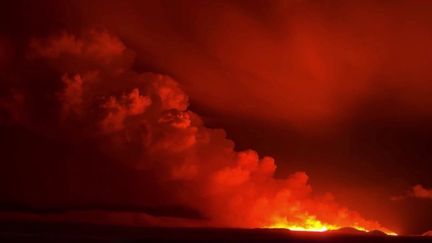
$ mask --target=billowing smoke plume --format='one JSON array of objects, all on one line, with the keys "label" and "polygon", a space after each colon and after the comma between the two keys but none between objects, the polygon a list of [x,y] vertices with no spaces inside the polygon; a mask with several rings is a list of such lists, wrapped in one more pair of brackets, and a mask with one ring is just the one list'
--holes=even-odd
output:
[{"label": "billowing smoke plume", "polygon": [[[323,230],[347,226],[370,230],[375,229],[387,231],[376,222],[364,219],[357,213],[337,204],[331,194],[314,195],[305,172],[297,172],[284,179],[274,179],[276,164],[272,157],[261,157],[253,150],[235,152],[233,142],[227,139],[223,130],[206,128],[199,116],[188,109],[188,97],[176,81],[166,75],[155,73],[139,73],[133,69],[134,53],[117,38],[103,31],[88,31],[79,37],[65,32],[49,38],[37,38],[30,40],[25,58],[27,67],[17,78],[21,82],[7,84],[7,92],[1,96],[2,124],[13,124],[32,133],[68,147],[70,159],[59,156],[47,157],[46,160],[55,160],[52,164],[67,163],[77,172],[69,179],[66,192],[71,192],[59,201],[72,204],[83,197],[92,202],[100,202],[108,199],[117,203],[124,201],[144,205],[181,205],[197,212],[204,225],[238,227],[285,227],[295,229]],[[98,171],[107,171],[108,176],[95,179],[97,187],[74,176],[82,174],[84,178],[89,178],[87,170]],[[105,178],[116,178],[108,184],[114,188],[104,188]],[[130,186],[119,189],[114,187],[122,182]],[[175,223],[182,226],[182,219]],[[117,179],[116,173],[124,176]],[[55,194],[50,194],[56,203]],[[51,153],[56,154],[54,146]],[[41,198],[39,204],[45,203]]]}]

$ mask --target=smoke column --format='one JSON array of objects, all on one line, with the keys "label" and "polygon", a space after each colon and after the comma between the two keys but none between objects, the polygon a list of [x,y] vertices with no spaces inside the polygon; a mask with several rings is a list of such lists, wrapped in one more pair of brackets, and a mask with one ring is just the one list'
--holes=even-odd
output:
[{"label": "smoke column", "polygon": [[[260,157],[254,150],[234,151],[234,142],[227,139],[224,130],[207,128],[198,114],[188,110],[189,99],[178,83],[167,75],[156,73],[138,73],[133,67],[135,54],[121,40],[107,32],[91,30],[78,35],[65,32],[48,37],[30,39],[24,58],[25,67],[10,69],[8,77],[19,82],[4,82],[5,90],[1,98],[2,124],[16,127],[71,148],[72,159],[59,157],[52,148],[53,156],[46,158],[54,163],[69,163],[77,171],[67,183],[69,189],[61,199],[62,203],[121,201],[144,205],[181,205],[196,212],[203,226],[243,227],[278,227],[300,230],[322,231],[346,227],[352,227],[362,230],[379,230],[392,233],[377,222],[365,219],[357,213],[338,204],[331,194],[314,195],[306,172],[298,171],[283,179],[273,178],[277,165],[272,157]],[[94,171],[108,171],[109,176],[93,179],[102,181],[114,178],[117,171],[109,168],[121,168],[118,173],[124,175],[131,174],[136,179],[121,178],[106,185],[126,185],[99,191],[102,186],[94,182],[96,186],[76,176]],[[188,225],[181,218],[171,223],[176,226]],[[130,186],[131,192],[124,191]],[[52,201],[58,200],[52,195]],[[47,202],[37,201],[41,205]]]}]

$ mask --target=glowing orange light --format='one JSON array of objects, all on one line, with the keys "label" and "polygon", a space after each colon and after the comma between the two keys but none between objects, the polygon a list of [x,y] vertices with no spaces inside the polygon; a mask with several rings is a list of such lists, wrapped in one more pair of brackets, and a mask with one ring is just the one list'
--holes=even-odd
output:
[{"label": "glowing orange light", "polygon": [[328,230],[332,230],[340,228],[334,225],[326,224],[317,219],[313,216],[306,216],[301,223],[294,223],[290,222],[285,218],[275,218],[274,220],[275,222],[267,228],[282,228],[291,230],[296,231],[301,231],[320,232],[324,232]]},{"label": "glowing orange light", "polygon": [[[318,232],[325,232],[329,230],[337,230],[346,226],[341,226],[324,223],[319,220],[313,215],[305,215],[301,222],[296,223],[290,222],[285,218],[275,217],[274,219],[274,223],[265,228],[273,228],[288,229],[294,231]],[[361,226],[353,225],[355,226],[348,226],[359,231],[367,232],[371,231]],[[393,236],[397,236],[397,233],[390,231],[384,231],[385,234]]]}]

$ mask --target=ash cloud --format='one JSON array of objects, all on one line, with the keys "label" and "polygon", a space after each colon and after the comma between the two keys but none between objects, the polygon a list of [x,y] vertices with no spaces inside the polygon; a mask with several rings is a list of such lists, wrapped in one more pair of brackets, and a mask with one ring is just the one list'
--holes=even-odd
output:
[{"label": "ash cloud", "polygon": [[[1,96],[11,104],[2,108],[9,122],[1,125],[6,139],[13,139],[2,170],[14,175],[4,177],[1,189],[3,195],[7,196],[6,205],[27,203],[44,208],[72,205],[79,209],[91,205],[106,205],[100,208],[111,208],[115,205],[138,205],[151,214],[150,208],[186,208],[194,214],[202,215],[202,225],[240,227],[268,227],[276,223],[287,223],[300,225],[312,219],[327,224],[387,230],[375,221],[366,220],[357,213],[338,204],[330,194],[318,195],[313,193],[305,172],[296,172],[283,179],[275,179],[276,163],[272,157],[260,157],[254,150],[235,151],[233,142],[227,138],[224,130],[207,128],[198,114],[188,110],[189,99],[179,83],[167,75],[156,73],[138,72],[133,69],[133,52],[118,38],[106,31],[88,31],[78,36],[66,32],[48,37],[32,38],[29,42],[24,64],[29,70],[19,76],[21,86],[10,85],[9,90],[16,90],[23,98],[14,98],[14,92]],[[15,118],[13,111],[19,111],[23,118]],[[188,225],[179,220],[174,225]],[[16,184],[17,188],[6,186]]]}]

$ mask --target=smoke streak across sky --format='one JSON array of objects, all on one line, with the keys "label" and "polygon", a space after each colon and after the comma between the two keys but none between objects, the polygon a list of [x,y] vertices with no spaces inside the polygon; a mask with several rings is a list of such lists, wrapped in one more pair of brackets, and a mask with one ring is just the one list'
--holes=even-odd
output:
[{"label": "smoke streak across sky", "polygon": [[[431,228],[430,201],[408,196],[401,200],[390,200],[418,184],[430,189],[430,151],[427,141],[431,134],[431,91],[429,65],[432,57],[430,46],[432,20],[429,15],[430,4],[422,1],[350,1],[217,1],[158,1],[143,3],[139,1],[105,2],[91,1],[45,1],[41,4],[18,0],[2,15],[3,23],[0,39],[2,142],[6,160],[2,165],[1,197],[5,203],[16,202],[38,206],[102,204],[149,208],[169,202],[186,207],[181,213],[193,218],[213,218],[239,226],[244,215],[235,216],[228,210],[224,215],[219,207],[228,199],[251,202],[250,198],[265,197],[276,198],[281,185],[267,185],[286,183],[296,198],[306,199],[297,210],[315,215],[325,206],[337,211],[341,208],[327,192],[333,192],[338,202],[399,232],[422,232]],[[218,191],[221,182],[231,184],[242,184],[241,189]],[[262,225],[270,224],[258,215],[252,217]],[[312,194],[306,174],[296,171],[306,171],[315,189]],[[326,215],[316,215],[330,222],[339,220]],[[268,206],[288,199],[269,199]],[[269,155],[276,159],[277,170],[272,158],[262,156]],[[251,148],[257,151],[236,152]]]}]

